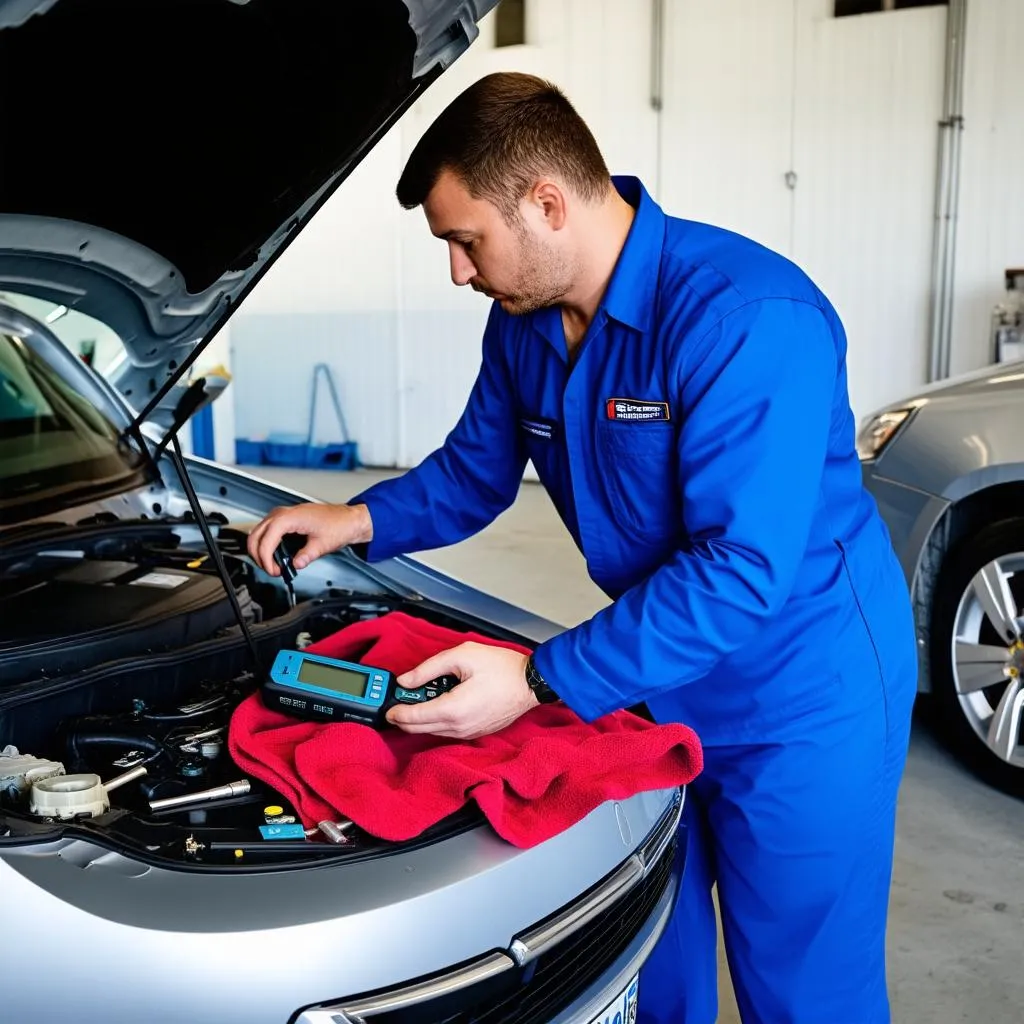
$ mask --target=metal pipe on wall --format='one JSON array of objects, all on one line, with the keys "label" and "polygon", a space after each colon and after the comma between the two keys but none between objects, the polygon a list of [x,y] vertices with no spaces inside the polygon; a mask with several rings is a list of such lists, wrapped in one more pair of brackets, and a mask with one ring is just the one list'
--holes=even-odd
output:
[{"label": "metal pipe on wall", "polygon": [[935,227],[933,243],[932,286],[929,349],[929,382],[950,376],[957,234],[962,146],[965,49],[965,38],[967,15],[967,0],[949,0],[947,19],[945,76],[942,119],[939,124]]},{"label": "metal pipe on wall", "polygon": [[955,16],[956,49],[955,72],[953,79],[953,107],[951,133],[951,177],[949,194],[948,245],[947,275],[944,285],[944,298],[941,372],[943,378],[949,377],[951,365],[958,229],[959,219],[962,145],[964,125],[964,92],[965,44],[967,13],[967,0],[951,0],[950,13]]},{"label": "metal pipe on wall", "polygon": [[665,17],[664,0],[652,0],[651,16],[652,20],[651,31],[651,48],[650,59],[651,63],[650,102],[652,109],[657,112],[661,112],[663,103],[664,69],[664,37]]},{"label": "metal pipe on wall", "polygon": [[653,183],[653,195],[660,201],[661,197],[663,120],[665,31],[666,21],[665,0],[652,0],[651,9],[650,92],[650,106],[657,116],[655,143],[655,175]]}]

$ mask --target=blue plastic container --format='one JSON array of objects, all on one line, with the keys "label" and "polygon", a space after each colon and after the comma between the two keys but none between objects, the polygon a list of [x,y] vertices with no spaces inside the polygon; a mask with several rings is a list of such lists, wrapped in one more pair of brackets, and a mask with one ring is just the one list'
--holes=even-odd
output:
[{"label": "blue plastic container", "polygon": [[[360,466],[357,443],[349,438],[340,403],[329,367],[321,363],[314,367],[312,396],[307,434],[273,432],[262,442],[249,439],[236,439],[236,464],[241,465],[264,465],[318,469],[353,470]],[[324,445],[312,445],[316,410],[318,381],[321,374],[325,377],[343,441]]]},{"label": "blue plastic container", "polygon": [[263,442],[248,439],[236,438],[235,448],[236,464],[242,466],[257,466],[263,464]]},{"label": "blue plastic container", "polygon": [[275,466],[303,467],[307,466],[307,452],[309,447],[306,435],[281,433],[271,433],[263,446],[263,460],[264,464]]}]

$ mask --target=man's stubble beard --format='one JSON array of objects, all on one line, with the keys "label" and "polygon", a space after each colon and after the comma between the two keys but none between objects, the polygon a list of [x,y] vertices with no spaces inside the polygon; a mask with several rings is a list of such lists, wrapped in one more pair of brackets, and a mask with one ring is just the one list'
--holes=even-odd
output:
[{"label": "man's stubble beard", "polygon": [[562,253],[540,242],[528,233],[524,227],[519,233],[520,243],[518,258],[519,269],[514,288],[507,293],[508,298],[504,304],[506,311],[512,315],[526,315],[557,304],[568,294],[578,273],[578,267]]}]

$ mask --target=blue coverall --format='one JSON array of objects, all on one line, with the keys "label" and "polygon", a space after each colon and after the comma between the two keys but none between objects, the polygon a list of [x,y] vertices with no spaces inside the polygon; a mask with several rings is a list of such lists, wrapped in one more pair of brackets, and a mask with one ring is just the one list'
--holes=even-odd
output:
[{"label": "blue coverall", "polygon": [[412,471],[352,499],[368,505],[374,526],[371,561],[455,543],[482,529],[513,502],[529,458],[611,605],[537,648],[537,667],[565,702],[586,720],[644,701],[659,721],[680,721],[694,728],[705,746],[705,770],[687,790],[684,881],[674,918],[641,975],[639,1020],[645,1024],[711,1024],[716,1018],[716,926],[710,889],[717,882],[730,970],[743,1020],[749,1024],[875,1024],[889,1020],[883,952],[898,788],[904,765],[917,675],[914,629],[908,592],[885,527],[862,483],[847,388],[845,335],[835,310],[810,280],[785,258],[729,231],[666,216],[635,177],[612,180],[636,212],[624,249],[572,366],[558,307],[514,317],[493,306],[484,335],[482,364],[465,411],[443,446]]}]

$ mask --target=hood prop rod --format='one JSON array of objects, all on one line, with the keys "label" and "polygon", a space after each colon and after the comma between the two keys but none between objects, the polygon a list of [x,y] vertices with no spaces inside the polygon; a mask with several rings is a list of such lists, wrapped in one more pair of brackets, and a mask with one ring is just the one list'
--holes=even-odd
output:
[{"label": "hood prop rod", "polygon": [[207,550],[214,564],[249,651],[256,676],[262,680],[266,675],[258,650],[240,605],[221,552],[213,536],[185,464],[177,434],[201,404],[205,394],[205,378],[199,378],[191,384],[176,406],[171,425],[162,439],[152,452],[139,427],[141,420],[137,419],[128,430],[136,439],[145,454],[155,466],[162,455],[166,454],[173,466],[182,486]]},{"label": "hood prop rod", "polygon": [[[261,662],[258,650],[240,605],[221,552],[214,538],[187,470],[175,429],[173,433],[169,434],[170,446],[167,454],[178,476],[208,551],[214,563],[234,615],[243,635],[249,651],[257,677],[261,679],[265,678],[265,671]],[[169,439],[165,437],[163,443]]]}]

